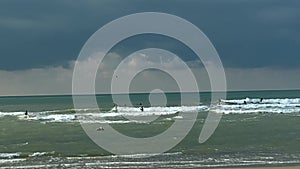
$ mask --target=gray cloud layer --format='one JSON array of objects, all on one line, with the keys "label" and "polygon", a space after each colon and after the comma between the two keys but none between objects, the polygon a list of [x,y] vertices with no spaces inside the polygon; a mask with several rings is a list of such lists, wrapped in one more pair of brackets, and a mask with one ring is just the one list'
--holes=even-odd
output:
[{"label": "gray cloud layer", "polygon": [[[107,23],[122,16],[129,14],[148,11],[163,12],[177,15],[191,22],[200,28],[210,39],[215,46],[226,69],[227,80],[229,89],[234,90],[281,89],[292,89],[299,88],[300,81],[297,77],[300,72],[300,61],[299,57],[300,49],[300,1],[296,0],[283,1],[279,0],[226,0],[182,1],[178,0],[172,1],[162,1],[156,0],[144,2],[136,1],[119,1],[115,0],[103,1],[64,1],[58,0],[48,1],[26,0],[28,1],[4,0],[0,2],[0,95],[62,94],[70,93],[73,64],[76,59],[81,48],[86,41],[94,32]],[[119,60],[136,50],[151,47],[161,47],[176,53],[192,67],[197,74],[197,78],[202,90],[208,90],[209,86],[205,72],[201,66],[190,51],[180,44],[169,39],[158,37],[137,37],[120,44],[113,51]],[[162,78],[148,72],[148,76],[161,80]],[[137,83],[147,80],[141,75]],[[108,61],[104,66],[107,70],[111,66]],[[100,79],[111,75],[107,71]],[[105,92],[109,89],[96,89],[100,92]],[[100,82],[108,83],[103,78]]]},{"label": "gray cloud layer", "polygon": [[[161,1],[157,0],[145,2],[135,1],[118,1],[114,0],[108,1],[63,1],[57,0],[44,2],[33,0],[29,0],[25,2],[10,0],[0,2],[0,54],[1,60],[0,65],[0,69],[5,70],[18,70],[51,66],[66,65],[71,60],[75,60],[82,46],[89,36],[99,28],[108,22],[121,16],[137,12],[154,11],[175,14],[188,20],[196,25],[205,32],[215,45],[220,55],[223,62],[226,67],[245,67],[249,68],[254,67],[280,67],[287,68],[300,66],[300,61],[298,58],[300,42],[299,38],[300,36],[300,2],[296,0],[283,1],[279,0],[266,0],[262,1],[254,0],[250,1],[246,0],[230,0],[224,1],[218,0],[192,1]],[[144,44],[146,47],[148,42],[135,42],[135,44]]]},{"label": "gray cloud layer", "polygon": [[[84,80],[84,76],[89,76],[89,69],[97,66],[97,61],[93,57],[86,60],[78,62],[73,61],[69,63],[69,68],[57,67],[32,69],[24,71],[0,71],[0,75],[1,79],[0,84],[0,95],[29,95],[52,94],[68,94],[72,93],[72,84],[73,68],[75,63],[79,64],[85,71],[81,74],[82,80],[81,88],[84,89],[92,83]],[[229,68],[225,69],[227,80],[228,90],[259,90],[282,89],[299,89],[300,83],[298,76],[300,73],[300,69],[291,69],[255,68],[241,69],[243,68]],[[129,92],[150,92],[155,89],[160,89],[166,92],[178,91],[178,86],[172,77],[161,72],[148,70],[140,73],[132,80],[132,85]],[[142,66],[157,64],[170,70],[176,73],[185,76],[185,72],[180,65],[180,61],[175,58],[168,58],[164,60],[156,60],[148,56],[135,55],[128,60],[126,60],[124,64],[125,69],[120,71],[130,74],[136,72],[136,65]],[[122,60],[122,57],[114,53],[107,55],[109,56],[104,65],[100,64],[96,81],[96,93],[109,93],[111,85],[111,78],[115,78],[114,71],[111,66]],[[201,66],[193,66],[191,69],[195,76],[200,91],[210,91],[209,79],[205,69]],[[83,89],[81,94],[87,94]],[[118,82],[121,84],[124,82]]]}]

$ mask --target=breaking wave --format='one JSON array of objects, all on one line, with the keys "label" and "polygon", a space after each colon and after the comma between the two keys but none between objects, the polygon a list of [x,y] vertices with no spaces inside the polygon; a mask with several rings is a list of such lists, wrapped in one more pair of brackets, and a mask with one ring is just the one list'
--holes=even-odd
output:
[{"label": "breaking wave", "polygon": [[[0,112],[0,117],[12,116],[17,117],[21,120],[27,120],[45,122],[45,123],[52,122],[74,122],[95,123],[93,122],[102,123],[139,123],[142,121],[129,120],[120,118],[125,117],[135,117],[158,116],[163,116],[174,115],[176,119],[176,113],[181,112],[185,113],[192,112],[213,111],[218,113],[229,114],[263,113],[300,113],[300,98],[286,98],[282,99],[278,98],[272,99],[250,98],[246,98],[244,99],[220,100],[220,102],[211,106],[207,105],[191,106],[181,106],[159,107],[145,107],[143,112],[139,107],[118,107],[117,110],[113,108],[106,111],[99,111],[99,109],[92,108],[78,109],[52,110],[48,111],[33,112],[29,112],[27,117],[24,114],[24,112]],[[113,117],[116,120],[112,120]],[[171,117],[167,117],[168,119]]]},{"label": "breaking wave", "polygon": [[[79,121],[85,123],[140,123],[141,121],[121,119],[119,118],[123,117],[131,117],[129,116],[135,117],[139,116],[143,117],[148,116],[160,116],[173,115],[179,112],[193,112],[204,111],[208,110],[208,106],[176,106],[172,107],[145,107],[143,112],[137,107],[119,107],[116,112],[114,108],[108,111],[104,112],[97,112],[96,109],[80,109],[76,110],[76,109],[59,110],[36,112],[30,112],[26,116],[24,112],[0,112],[0,117],[9,116],[15,116],[22,120],[27,120],[45,122],[77,122]],[[107,120],[107,118],[118,118],[117,120]]]},{"label": "breaking wave", "polygon": [[229,100],[221,100],[219,104],[219,105],[212,109],[214,111],[226,114],[235,113],[243,114],[244,113],[299,113],[300,111],[300,98],[288,99],[290,98],[280,99],[265,99],[255,98],[253,99],[247,98],[243,99]]}]

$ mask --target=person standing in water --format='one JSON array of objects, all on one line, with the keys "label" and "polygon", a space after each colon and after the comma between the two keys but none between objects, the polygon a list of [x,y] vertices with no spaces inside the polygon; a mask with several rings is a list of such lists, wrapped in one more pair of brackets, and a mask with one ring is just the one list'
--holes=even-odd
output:
[{"label": "person standing in water", "polygon": [[115,102],[114,105],[115,112],[118,112],[118,106]]},{"label": "person standing in water", "polygon": [[26,109],[25,114],[25,118],[26,118],[30,117],[28,115],[28,111]]},{"label": "person standing in water", "polygon": [[144,108],[141,102],[140,105],[141,106],[140,109],[143,113],[144,110]]}]

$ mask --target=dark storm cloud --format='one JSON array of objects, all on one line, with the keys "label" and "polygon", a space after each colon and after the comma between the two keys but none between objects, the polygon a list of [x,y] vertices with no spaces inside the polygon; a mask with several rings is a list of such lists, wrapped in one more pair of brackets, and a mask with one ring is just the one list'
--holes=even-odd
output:
[{"label": "dark storm cloud", "polygon": [[[9,0],[0,2],[0,69],[5,70],[19,70],[40,67],[50,67],[56,65],[65,65],[71,60],[75,60],[82,46],[89,37],[93,33],[102,26],[112,20],[131,13],[153,11],[174,14],[186,19],[199,27],[208,36],[215,46],[219,53],[223,63],[227,67],[239,68],[264,67],[278,67],[287,68],[300,66],[300,61],[299,57],[300,49],[300,31],[300,2],[296,0],[280,1],[282,0],[228,0],[224,1],[220,0],[192,1],[161,1],[157,0],[145,2],[135,1],[117,1],[113,0],[107,1],[32,1],[34,0],[20,1]],[[145,42],[146,46],[151,46]],[[181,54],[186,53],[182,50]],[[136,44],[142,44],[137,41]],[[173,48],[177,48],[176,44]]]}]

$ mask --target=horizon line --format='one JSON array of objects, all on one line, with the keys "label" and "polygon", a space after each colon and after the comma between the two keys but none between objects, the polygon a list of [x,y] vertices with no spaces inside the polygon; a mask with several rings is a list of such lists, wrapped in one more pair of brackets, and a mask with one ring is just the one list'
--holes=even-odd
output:
[{"label": "horizon line", "polygon": [[[70,93],[56,94],[40,94],[16,95],[0,95],[0,99],[2,97],[40,97],[44,96],[45,97],[66,96],[82,96],[101,95],[116,95],[135,94],[150,94],[147,92],[133,92],[131,93],[106,93],[84,94],[74,94]],[[253,92],[273,91],[295,91],[300,90],[300,89],[251,89],[247,90],[236,90],[218,91],[213,91],[215,92]],[[166,93],[164,94],[181,93],[211,93],[212,91],[187,91],[183,92],[175,91],[168,91],[163,93]],[[159,93],[158,91],[157,93]]]}]

